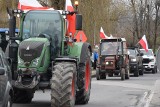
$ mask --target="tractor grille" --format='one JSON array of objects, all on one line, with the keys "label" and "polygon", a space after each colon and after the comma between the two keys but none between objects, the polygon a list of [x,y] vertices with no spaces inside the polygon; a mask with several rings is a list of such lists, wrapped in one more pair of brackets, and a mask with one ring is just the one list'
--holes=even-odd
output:
[{"label": "tractor grille", "polygon": [[40,57],[41,53],[43,48],[44,42],[34,41],[24,41],[20,44],[19,49],[19,55],[21,59],[25,62],[30,62],[34,59]]},{"label": "tractor grille", "polygon": [[150,59],[145,59],[147,58],[143,59],[143,63],[149,63],[150,61]]}]

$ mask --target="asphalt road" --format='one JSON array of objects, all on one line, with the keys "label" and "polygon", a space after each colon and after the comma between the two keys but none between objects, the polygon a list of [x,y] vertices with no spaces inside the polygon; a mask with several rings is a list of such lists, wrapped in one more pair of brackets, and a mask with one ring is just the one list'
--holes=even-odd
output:
[{"label": "asphalt road", "polygon": [[[158,105],[153,104],[150,106],[150,102],[152,102],[153,98],[155,98],[153,92],[156,82],[157,81],[160,79],[160,73],[158,72],[157,74],[153,74],[149,73],[143,75],[145,76],[135,77],[131,77],[130,80],[121,81],[120,78],[121,77],[107,77],[107,79],[98,81],[94,78],[92,80],[92,86],[90,100],[88,104],[84,105],[77,105],[74,107],[156,107],[160,107],[160,105],[156,104]],[[41,91],[37,91],[35,94],[35,96],[31,104],[13,104],[13,107],[50,107],[50,90],[48,90],[44,93]],[[155,102],[160,104],[160,99],[155,99],[154,100]]]}]

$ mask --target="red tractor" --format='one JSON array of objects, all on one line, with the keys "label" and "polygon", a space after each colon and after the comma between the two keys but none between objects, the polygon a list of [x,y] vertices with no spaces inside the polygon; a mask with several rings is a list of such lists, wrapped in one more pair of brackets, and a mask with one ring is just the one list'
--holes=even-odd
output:
[{"label": "red tractor", "polygon": [[122,80],[129,79],[130,76],[128,75],[130,74],[129,67],[129,58],[127,49],[126,42],[125,38],[114,38],[110,39],[103,39],[100,41],[99,58],[97,67],[96,72],[96,76],[97,80],[104,79],[106,79],[106,75],[107,73],[109,77],[113,77],[115,75],[119,75],[120,73],[121,79]]}]

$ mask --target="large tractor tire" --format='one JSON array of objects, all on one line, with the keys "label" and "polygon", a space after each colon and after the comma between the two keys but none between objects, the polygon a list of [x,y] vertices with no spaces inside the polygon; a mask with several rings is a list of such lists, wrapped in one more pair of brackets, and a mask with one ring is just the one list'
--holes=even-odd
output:
[{"label": "large tractor tire", "polygon": [[91,82],[91,61],[90,57],[91,53],[90,53],[89,49],[85,49],[85,51],[82,51],[81,56],[81,63],[79,65],[78,78],[77,82],[78,86],[78,91],[76,93],[76,104],[87,104],[90,98]]},{"label": "large tractor tire", "polygon": [[23,90],[17,89],[15,87],[14,91],[14,95],[13,102],[16,103],[31,103],[32,99],[34,95],[34,92],[32,91]]},{"label": "large tractor tire", "polygon": [[51,86],[51,107],[74,107],[75,103],[76,86],[76,65],[74,63],[68,62],[64,62],[60,63],[57,63],[55,67],[54,66],[54,71],[52,71]]},{"label": "large tractor tire", "polygon": [[85,64],[80,64],[79,68],[80,66],[79,76],[79,80],[77,80],[79,83],[79,87],[80,85],[79,90],[78,92],[77,90],[76,97],[76,104],[87,104],[90,98],[91,83],[91,66],[90,59],[88,59]]}]

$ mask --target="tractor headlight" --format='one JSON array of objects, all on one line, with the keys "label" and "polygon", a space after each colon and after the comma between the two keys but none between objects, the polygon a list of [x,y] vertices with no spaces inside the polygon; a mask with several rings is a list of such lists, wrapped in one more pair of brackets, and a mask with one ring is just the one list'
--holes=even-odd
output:
[{"label": "tractor headlight", "polygon": [[20,58],[18,58],[18,64],[24,64],[24,61]]},{"label": "tractor headlight", "polygon": [[32,64],[36,66],[38,65],[39,59],[40,58],[37,58],[33,60]]},{"label": "tractor headlight", "polygon": [[136,58],[134,58],[130,60],[133,62],[136,62]]},{"label": "tractor headlight", "polygon": [[106,65],[109,65],[109,62],[106,62]]}]

